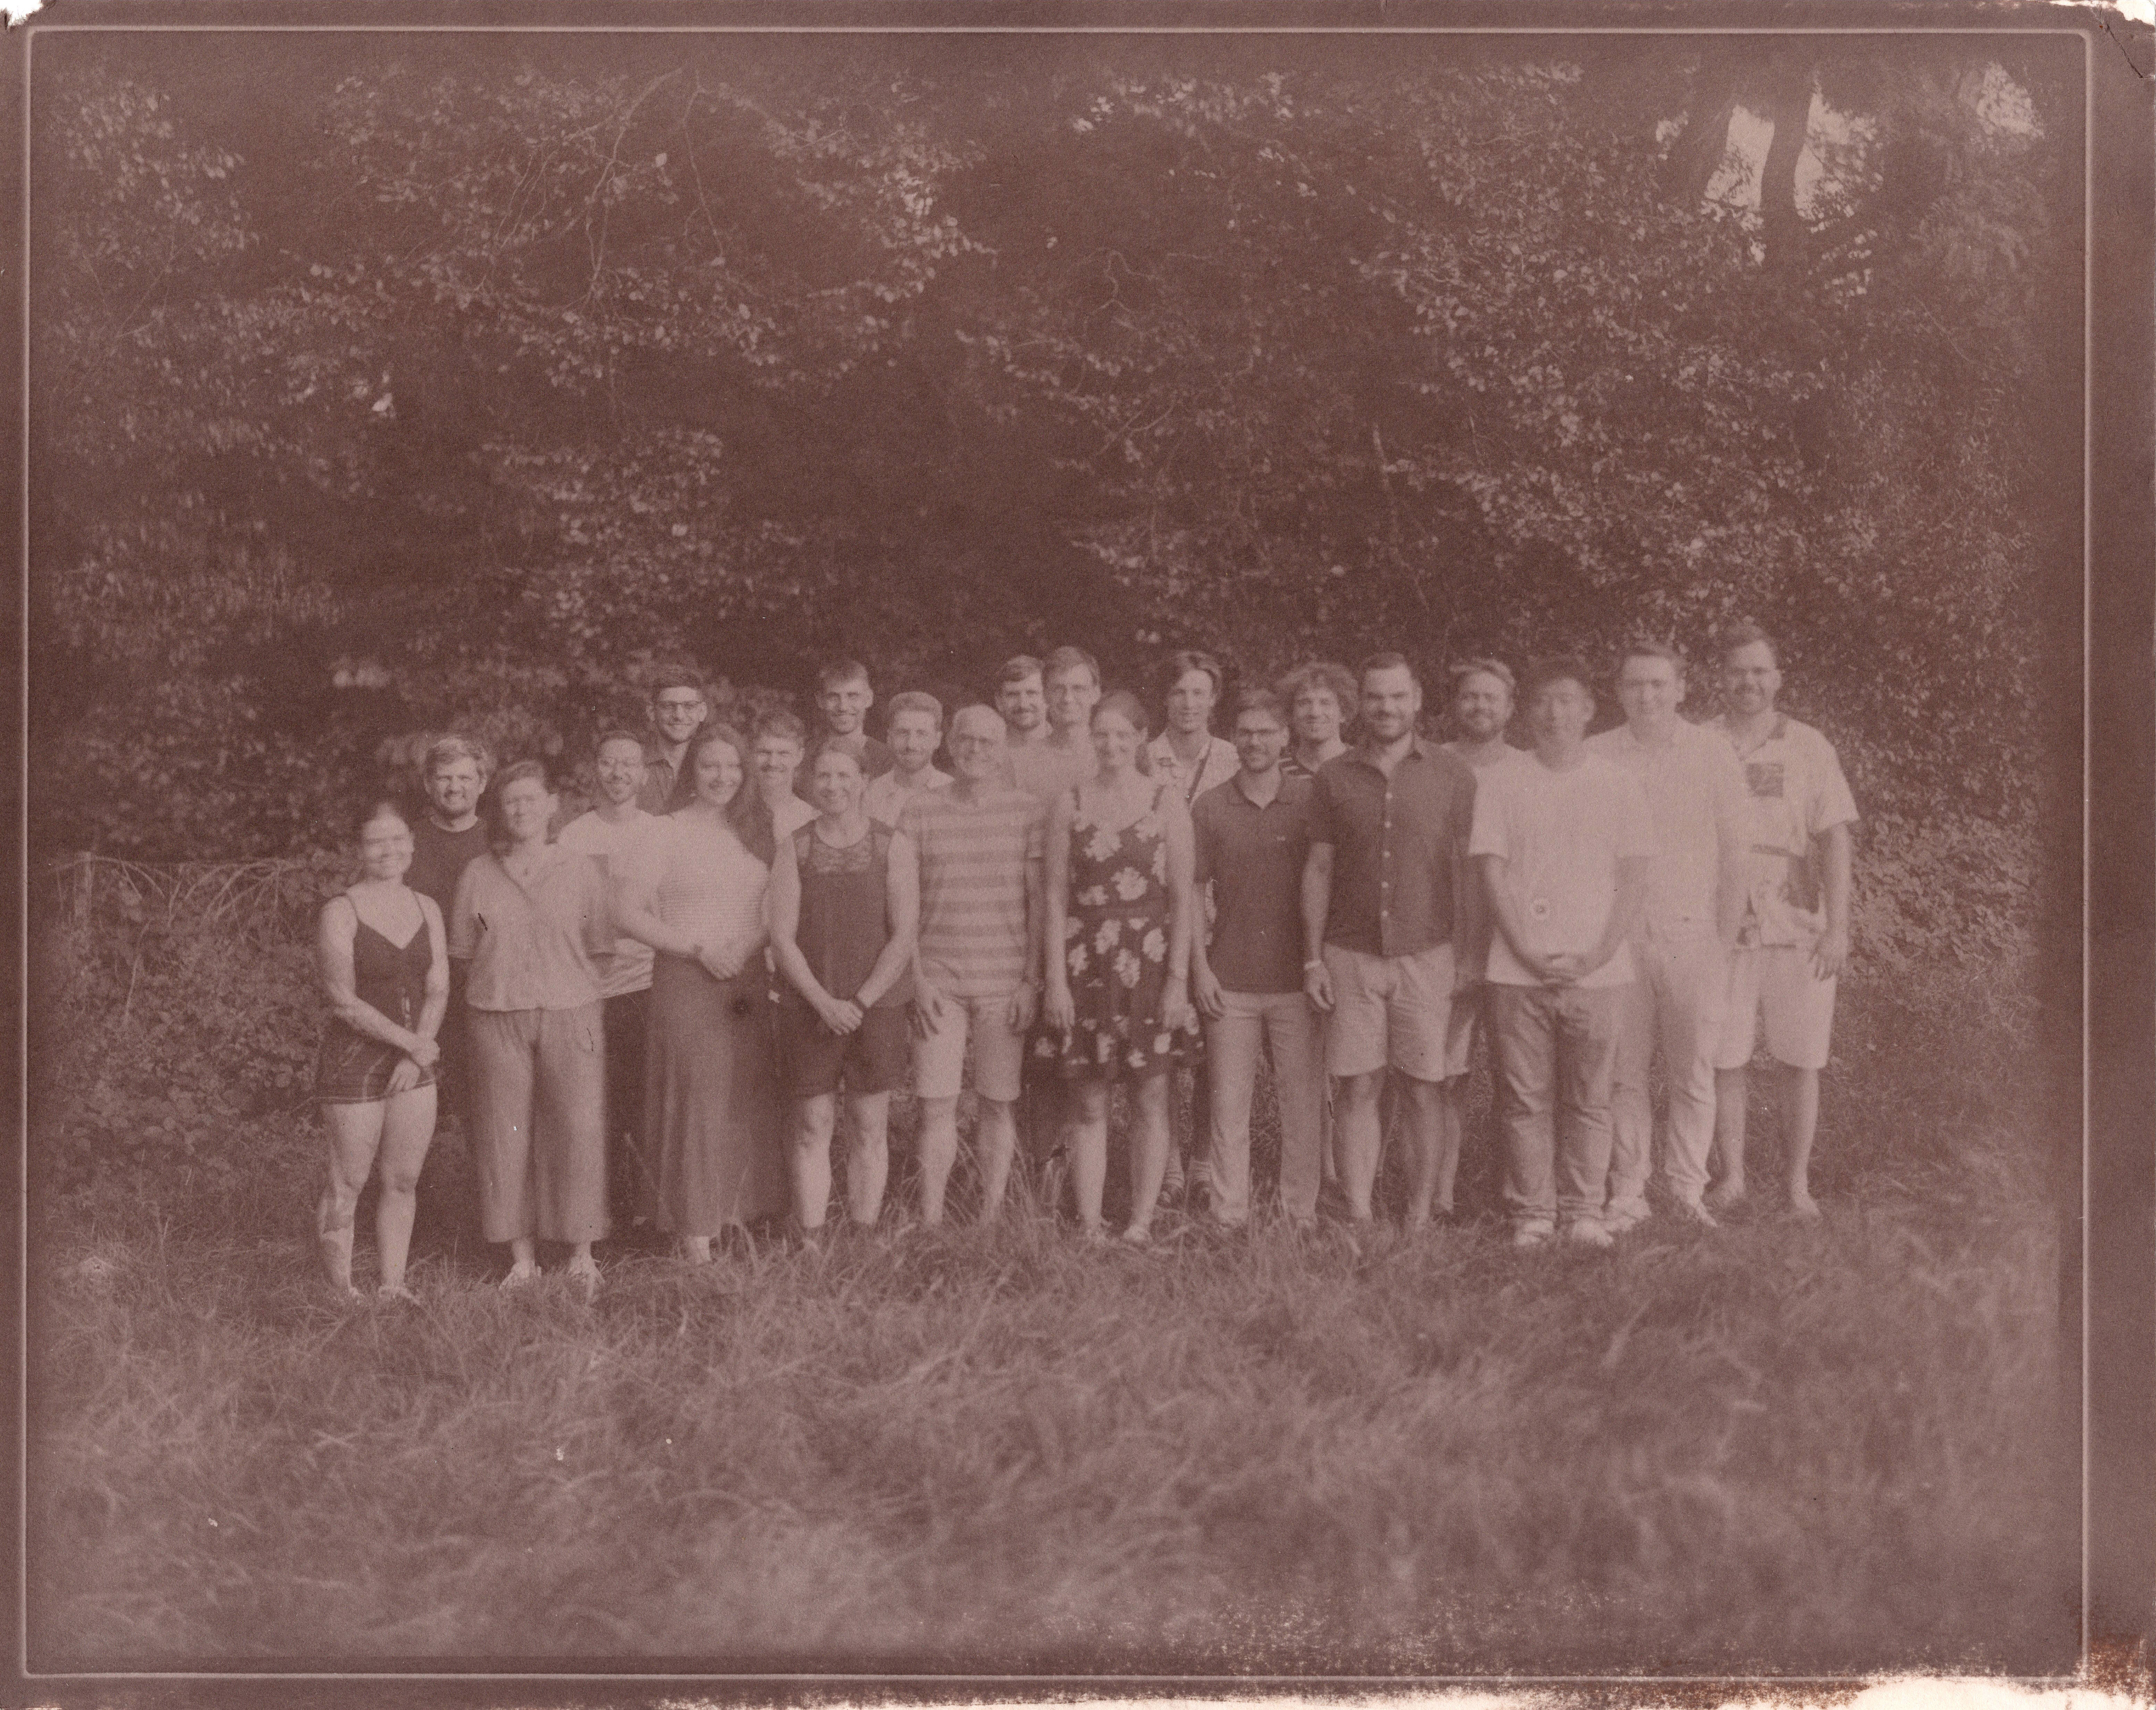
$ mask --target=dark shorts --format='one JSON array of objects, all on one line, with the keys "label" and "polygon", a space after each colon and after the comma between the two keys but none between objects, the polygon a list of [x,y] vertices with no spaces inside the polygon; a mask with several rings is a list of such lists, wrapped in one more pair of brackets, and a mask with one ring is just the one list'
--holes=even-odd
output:
[{"label": "dark shorts", "polygon": [[788,1098],[803,1099],[836,1092],[843,1076],[848,1093],[856,1096],[891,1091],[906,1084],[911,1072],[911,1051],[906,1004],[893,1004],[868,1009],[860,1027],[850,1035],[834,1035],[808,1004],[788,1002],[778,1006],[778,1049],[783,1090]]},{"label": "dark shorts", "polygon": [[[388,1079],[404,1055],[399,1050],[367,1037],[349,1028],[338,1024],[325,1032],[318,1054],[314,1096],[321,1103],[362,1103],[382,1101],[389,1096]],[[420,1071],[417,1086],[433,1086],[435,1076],[430,1068]]]}]

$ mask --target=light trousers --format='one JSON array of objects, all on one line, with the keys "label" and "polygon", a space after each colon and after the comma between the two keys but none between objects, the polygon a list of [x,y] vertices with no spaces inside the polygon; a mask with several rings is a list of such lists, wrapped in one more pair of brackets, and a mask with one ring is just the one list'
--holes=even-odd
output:
[{"label": "light trousers", "polygon": [[1612,1146],[1609,1196],[1610,1214],[1635,1218],[1646,1214],[1645,1190],[1651,1168],[1655,1122],[1649,1095],[1649,1070],[1657,1048],[1662,1057],[1669,1099],[1662,1152],[1662,1172],[1672,1194],[1681,1202],[1698,1203],[1703,1194],[1715,1122],[1715,1053],[1720,1039],[1727,998],[1728,959],[1722,941],[1711,934],[1692,938],[1656,938],[1633,944],[1638,981],[1620,990],[1620,1028],[1611,1090]]},{"label": "light trousers", "polygon": [[605,1078],[601,1004],[595,1001],[567,1009],[467,1010],[473,1106],[473,1154],[477,1168],[483,1234],[491,1242],[530,1238],[575,1243],[597,1240],[607,1235]]},{"label": "light trousers", "polygon": [[1487,989],[1488,1014],[1506,1149],[1504,1195],[1515,1226],[1548,1229],[1553,1222],[1599,1224],[1604,1209],[1611,1148],[1609,1101],[1623,988],[1532,987],[1491,983]]},{"label": "light trousers", "polygon": [[1315,1218],[1319,1186],[1324,1086],[1322,1022],[1302,992],[1254,994],[1223,990],[1224,1014],[1204,1020],[1210,1105],[1209,1144],[1213,1214],[1223,1223],[1242,1224],[1250,1216],[1250,1120],[1260,1048],[1270,1051],[1281,1118],[1280,1194],[1288,1216],[1302,1221]]}]

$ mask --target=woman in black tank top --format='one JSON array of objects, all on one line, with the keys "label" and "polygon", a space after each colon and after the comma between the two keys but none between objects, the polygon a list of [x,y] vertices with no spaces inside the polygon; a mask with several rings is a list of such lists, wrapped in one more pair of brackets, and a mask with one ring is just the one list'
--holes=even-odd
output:
[{"label": "woman in black tank top", "polygon": [[414,1210],[414,1189],[435,1126],[437,1040],[448,1002],[449,971],[442,917],[435,902],[403,883],[413,855],[411,827],[395,805],[383,801],[367,809],[358,828],[362,879],[324,905],[317,930],[317,961],[331,1010],[318,1056],[316,1092],[331,1139],[328,1182],[318,1209],[317,1231],[322,1257],[333,1286],[346,1297],[357,1297],[352,1276],[354,1212],[360,1192],[380,1158],[381,1189],[376,1229],[382,1296],[409,1299],[403,1280]]}]

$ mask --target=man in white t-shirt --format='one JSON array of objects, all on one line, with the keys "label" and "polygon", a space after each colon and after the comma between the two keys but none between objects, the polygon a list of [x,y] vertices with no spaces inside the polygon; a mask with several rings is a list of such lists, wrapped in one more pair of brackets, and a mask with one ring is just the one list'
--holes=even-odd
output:
[{"label": "man in white t-shirt", "polygon": [[1666,642],[1642,639],[1630,644],[1621,660],[1617,691],[1627,722],[1589,738],[1589,748],[1631,772],[1645,789],[1659,845],[1635,951],[1640,978],[1625,991],[1612,1094],[1613,1150],[1605,1225],[1619,1234],[1650,1215],[1645,1194],[1653,1155],[1654,1118],[1649,1095],[1649,1070],[1658,1046],[1664,1063],[1669,1105],[1662,1156],[1664,1178],[1680,1215],[1712,1227],[1714,1220],[1702,1203],[1715,1122],[1716,1070],[1728,976],[1727,947],[1736,936],[1747,814],[1743,775],[1725,737],[1677,716],[1686,688],[1682,659]]},{"label": "man in white t-shirt", "polygon": [[1748,845],[1742,859],[1742,904],[1717,1066],[1717,1149],[1722,1168],[1710,1203],[1728,1205],[1743,1194],[1747,1070],[1763,1028],[1768,1049],[1779,1067],[1779,1106],[1791,1208],[1802,1218],[1819,1215],[1809,1187],[1809,1165],[1817,1125],[1820,1071],[1828,1059],[1836,983],[1850,953],[1851,832],[1857,811],[1836,754],[1823,735],[1774,709],[1781,680],[1777,645],[1763,630],[1748,625],[1727,634],[1721,645],[1727,711],[1714,722],[1740,763],[1747,788]]},{"label": "man in white t-shirt", "polygon": [[[603,1035],[606,1050],[607,1168],[608,1194],[618,1226],[628,1229],[649,1220],[655,1205],[656,1159],[646,1159],[642,1148],[645,1026],[654,953],[638,939],[624,937],[601,965]],[[562,848],[599,858],[616,882],[646,850],[660,819],[638,804],[647,779],[644,742],[633,732],[618,729],[603,732],[597,747],[595,767],[598,805],[565,825],[557,839]]]},{"label": "man in white t-shirt", "polygon": [[795,783],[806,753],[807,728],[798,716],[781,707],[766,713],[757,723],[752,737],[752,764],[764,803],[773,818],[774,839],[781,841],[818,817],[818,809],[798,793]]},{"label": "man in white t-shirt", "polygon": [[1621,990],[1635,978],[1630,945],[1643,903],[1656,840],[1645,796],[1635,778],[1585,747],[1594,703],[1585,669],[1573,660],[1552,660],[1531,667],[1524,686],[1527,723],[1536,746],[1527,764],[1493,767],[1479,774],[1468,853],[1480,869],[1496,921],[1488,962],[1488,1009],[1507,1147],[1505,1192],[1517,1246],[1538,1245],[1558,1227],[1568,1238],[1604,1247],[1613,1240],[1603,1223],[1611,1139],[1609,1102]]},{"label": "man in white t-shirt", "polygon": [[896,829],[906,800],[916,792],[949,788],[952,777],[933,766],[933,757],[942,740],[943,706],[934,696],[921,691],[906,691],[894,696],[890,706],[886,735],[895,763],[891,770],[868,782],[863,797],[863,809],[871,819]]}]

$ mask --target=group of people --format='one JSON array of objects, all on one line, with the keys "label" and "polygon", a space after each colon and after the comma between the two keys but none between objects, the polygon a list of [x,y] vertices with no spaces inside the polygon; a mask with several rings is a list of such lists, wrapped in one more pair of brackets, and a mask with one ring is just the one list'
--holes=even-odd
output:
[{"label": "group of people", "polygon": [[[1723,712],[1707,724],[1685,719],[1686,660],[1654,639],[1625,648],[1614,686],[1624,721],[1591,737],[1596,686],[1580,660],[1464,660],[1451,670],[1451,741],[1425,738],[1419,676],[1400,654],[1301,666],[1277,686],[1242,689],[1216,734],[1223,671],[1202,651],[1171,660],[1160,727],[1080,648],[1008,661],[988,701],[946,709],[919,691],[892,698],[882,742],[867,732],[874,687],[852,660],[820,673],[818,732],[775,710],[746,731],[716,717],[694,670],[665,671],[652,687],[652,731],[606,730],[593,752],[596,804],[567,824],[547,767],[447,735],[424,752],[423,810],[376,802],[358,825],[362,877],[322,910],[318,951],[331,1008],[318,1076],[332,1153],[318,1229],[332,1282],[352,1293],[353,1208],[378,1160],[380,1289],[403,1294],[415,1185],[444,1089],[466,1126],[485,1238],[509,1246],[508,1287],[537,1275],[537,1242],[567,1245],[568,1273],[596,1289],[595,1240],[640,1222],[699,1263],[726,1228],[784,1215],[813,1243],[830,1216],[834,1141],[846,1115],[845,1219],[874,1225],[886,1190],[891,1094],[917,1098],[919,1217],[938,1223],[958,1148],[957,1102],[970,1071],[980,1218],[998,1214],[1025,1128],[1028,1149],[1086,1238],[1102,1241],[1112,1087],[1127,1089],[1129,1202],[1122,1240],[1147,1242],[1156,1208],[1187,1176],[1171,1117],[1177,1071],[1194,1075],[1189,1181],[1220,1225],[1251,1219],[1250,1121],[1260,1059],[1269,1058],[1280,1111],[1279,1211],[1310,1228],[1329,1179],[1350,1229],[1368,1225],[1388,1130],[1403,1148],[1407,1228],[1450,1217],[1477,1037],[1486,1037],[1502,1136],[1503,1195],[1515,1244],[1611,1241],[1663,1204],[1702,1225],[1745,1194],[1746,1076],[1762,1032],[1777,1070],[1790,1209],[1816,1216],[1808,1173],[1837,978],[1848,954],[1852,798],[1827,740],[1777,710],[1778,647],[1748,626],[1718,646]],[[1657,1055],[1668,1091],[1659,1148],[1649,1077]]]}]

